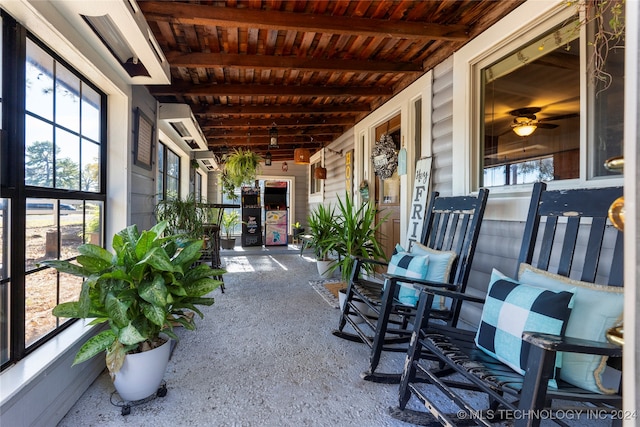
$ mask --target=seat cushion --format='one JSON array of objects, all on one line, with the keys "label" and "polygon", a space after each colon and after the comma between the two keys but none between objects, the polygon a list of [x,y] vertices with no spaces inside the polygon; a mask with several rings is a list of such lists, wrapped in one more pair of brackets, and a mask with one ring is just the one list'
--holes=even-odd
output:
[{"label": "seat cushion", "polygon": [[[520,265],[518,278],[520,282],[549,289],[558,291],[574,289],[575,297],[574,306],[567,324],[565,335],[571,337],[586,339],[601,342],[606,342],[606,331],[622,320],[624,299],[623,288],[600,285],[569,279],[563,276],[541,270],[524,263]],[[620,373],[606,365],[607,357],[593,355],[573,353],[562,353],[562,367],[559,373],[559,378],[564,380],[571,384],[590,391],[607,394],[615,393],[619,387]]]},{"label": "seat cushion", "polygon": [[[569,291],[556,291],[522,284],[515,280],[511,279],[494,269],[492,273],[487,297],[482,312],[480,324],[475,337],[476,345],[485,352],[509,366],[517,372],[524,374],[528,357],[530,344],[522,340],[523,331],[529,331],[562,335],[573,304],[573,293]],[[553,380],[550,385],[555,386]]]}]

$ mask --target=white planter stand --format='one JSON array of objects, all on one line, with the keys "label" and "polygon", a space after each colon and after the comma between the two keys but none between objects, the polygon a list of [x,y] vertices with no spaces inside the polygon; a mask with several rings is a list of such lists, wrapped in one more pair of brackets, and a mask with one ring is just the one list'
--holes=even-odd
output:
[{"label": "white planter stand", "polygon": [[128,354],[125,358],[123,366],[115,375],[114,385],[120,397],[126,401],[135,401],[144,399],[156,393],[163,379],[171,352],[171,340],[167,340],[166,343],[152,350],[140,353],[132,354]]}]

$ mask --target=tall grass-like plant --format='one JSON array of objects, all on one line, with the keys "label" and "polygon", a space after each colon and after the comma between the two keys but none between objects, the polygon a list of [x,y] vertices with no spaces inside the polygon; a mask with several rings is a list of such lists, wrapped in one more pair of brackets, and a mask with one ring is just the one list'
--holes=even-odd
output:
[{"label": "tall grass-like plant", "polygon": [[[380,227],[388,219],[387,214],[376,223],[376,218],[379,212],[373,203],[365,202],[357,207],[347,191],[344,200],[338,197],[337,213],[336,211],[337,221],[332,235],[328,240],[328,249],[337,252],[340,256],[340,261],[331,267],[333,272],[336,268],[341,268],[341,276],[343,281],[348,282],[355,262],[356,257],[387,261],[384,251],[376,236]],[[373,264],[363,266],[368,273],[373,273]]]},{"label": "tall grass-like plant", "polygon": [[167,233],[174,235],[182,235],[191,239],[201,239],[204,235],[204,224],[206,221],[206,214],[205,210],[196,200],[194,194],[189,194],[186,198],[182,199],[177,197],[164,199],[159,201],[155,208],[156,217],[159,222],[163,221],[167,221]]},{"label": "tall grass-like plant", "polygon": [[312,238],[311,244],[315,251],[317,261],[326,261],[330,260],[329,253],[333,244],[331,239],[335,233],[335,227],[337,220],[334,207],[330,205],[326,206],[319,204],[312,211],[308,216],[307,220]]}]

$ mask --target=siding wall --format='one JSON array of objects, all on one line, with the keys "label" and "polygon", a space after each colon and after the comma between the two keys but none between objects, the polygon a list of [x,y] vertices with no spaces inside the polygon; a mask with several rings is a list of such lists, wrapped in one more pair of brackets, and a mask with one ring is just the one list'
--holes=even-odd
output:
[{"label": "siding wall", "polygon": [[[154,214],[156,185],[155,180],[156,163],[157,141],[157,120],[156,103],[155,99],[151,97],[145,87],[137,86],[133,86],[132,90],[133,94],[132,102],[131,123],[135,124],[136,112],[138,107],[154,124],[154,129],[155,133],[153,146],[152,167],[151,171],[137,166],[132,161],[131,170],[131,187],[129,204],[130,208],[130,216],[128,224],[137,224],[139,230],[149,229],[156,222]],[[135,125],[131,129],[133,142],[133,134],[135,131]]]},{"label": "siding wall", "polygon": [[439,191],[442,196],[452,194],[452,179],[453,167],[452,163],[453,131],[453,58],[452,56],[434,68],[432,91],[432,154],[433,158],[432,169],[432,190]]}]

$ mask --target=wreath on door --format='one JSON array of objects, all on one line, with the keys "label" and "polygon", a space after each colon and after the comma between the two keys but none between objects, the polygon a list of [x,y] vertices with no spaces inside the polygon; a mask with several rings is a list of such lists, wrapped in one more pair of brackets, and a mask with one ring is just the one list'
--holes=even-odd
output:
[{"label": "wreath on door", "polygon": [[384,180],[390,178],[398,167],[398,160],[395,142],[391,136],[387,134],[383,134],[380,138],[381,139],[375,143],[371,157],[375,173],[379,177]]}]

